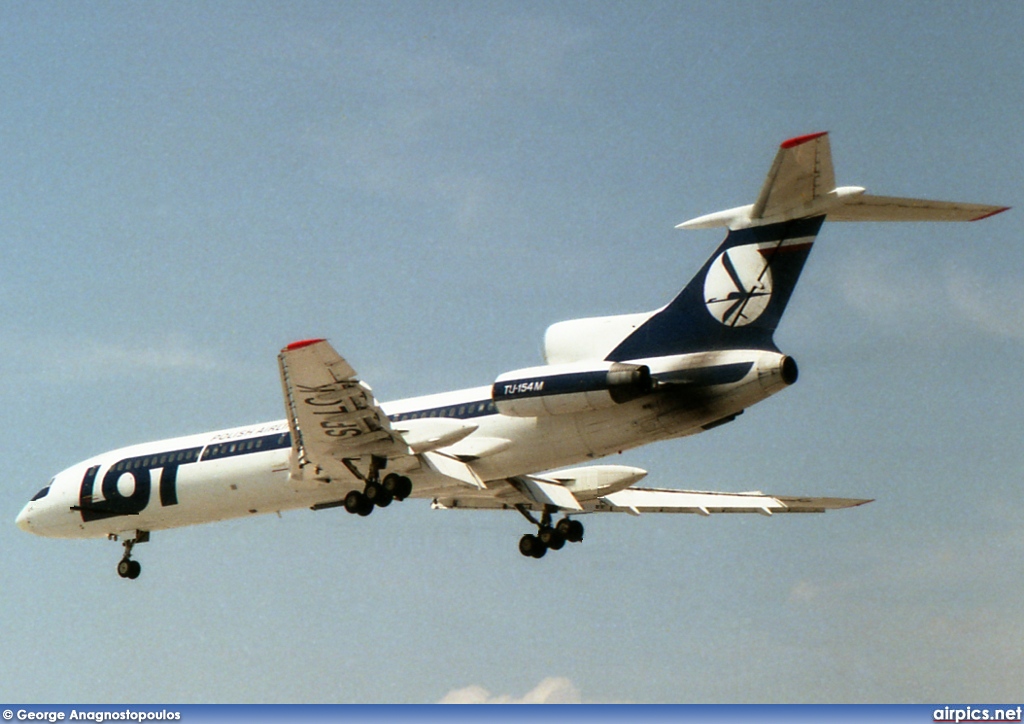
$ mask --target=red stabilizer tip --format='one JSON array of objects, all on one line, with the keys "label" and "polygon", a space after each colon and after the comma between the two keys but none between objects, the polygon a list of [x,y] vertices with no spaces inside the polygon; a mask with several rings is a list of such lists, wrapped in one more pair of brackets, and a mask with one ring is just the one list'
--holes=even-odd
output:
[{"label": "red stabilizer tip", "polygon": [[829,132],[825,132],[819,132],[796,137],[789,139],[783,142],[780,147],[784,149],[790,149],[825,135]]},{"label": "red stabilizer tip", "polygon": [[1003,207],[983,215],[970,220],[973,221],[977,221],[988,218],[1006,211],[1012,207]]},{"label": "red stabilizer tip", "polygon": [[315,344],[326,340],[322,338],[318,338],[316,339],[310,339],[293,342],[286,347],[286,351],[292,351]]}]

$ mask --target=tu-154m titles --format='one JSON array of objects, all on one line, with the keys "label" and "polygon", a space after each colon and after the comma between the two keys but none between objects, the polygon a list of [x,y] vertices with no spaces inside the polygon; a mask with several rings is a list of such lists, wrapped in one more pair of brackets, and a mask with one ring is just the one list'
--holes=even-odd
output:
[{"label": "tu-154m titles", "polygon": [[696,434],[726,422],[797,380],[797,365],[774,345],[773,336],[823,221],[960,221],[981,219],[1005,209],[1000,207],[875,196],[858,187],[835,187],[828,136],[822,132],[782,142],[756,202],[684,222],[680,228],[726,227],[729,234],[694,277],[670,303],[652,312],[566,321],[550,326],[545,335],[545,365],[502,374],[490,385],[381,404],[351,366],[322,338],[288,344],[278,355],[286,418],[281,421],[126,447],[88,459],[61,472],[22,509],[16,523],[26,531],[49,537],[122,539],[125,550],[116,570],[124,578],[137,578],[141,566],[131,556],[135,544],[148,540],[152,531],[291,509],[340,507],[360,517],[408,498],[428,499],[436,509],[504,509],[520,512],[535,530],[519,539],[520,553],[537,558],[583,538],[582,514],[607,512],[750,513],[818,512],[861,505],[866,500],[637,487],[646,471],[619,465],[579,465],[593,459],[656,441]]}]

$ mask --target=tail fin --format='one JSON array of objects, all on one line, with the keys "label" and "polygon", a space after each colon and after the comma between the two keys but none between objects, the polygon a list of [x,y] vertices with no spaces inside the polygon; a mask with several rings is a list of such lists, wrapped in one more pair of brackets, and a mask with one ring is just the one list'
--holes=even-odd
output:
[{"label": "tail fin", "polygon": [[618,361],[722,349],[775,349],[773,336],[822,224],[825,216],[807,218],[731,231],[715,253],[676,298],[665,307],[652,315],[613,350],[607,360]]},{"label": "tail fin", "polygon": [[836,187],[827,133],[816,133],[782,142],[756,203],[703,216],[680,224],[677,228],[691,229],[724,226],[731,230],[722,244],[680,294],[669,305],[634,322],[630,333],[615,346],[605,359],[619,361],[721,349],[776,349],[772,338],[823,222],[827,219],[843,221],[958,221],[977,220],[1004,211],[1007,207],[872,196],[859,187]]}]

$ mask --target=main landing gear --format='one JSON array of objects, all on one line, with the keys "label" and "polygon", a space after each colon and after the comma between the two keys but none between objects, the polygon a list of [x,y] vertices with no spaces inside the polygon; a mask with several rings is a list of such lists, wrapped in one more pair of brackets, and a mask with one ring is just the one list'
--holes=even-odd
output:
[{"label": "main landing gear", "polygon": [[345,496],[343,504],[347,512],[365,517],[371,513],[375,507],[387,507],[393,501],[401,501],[407,498],[412,492],[412,482],[408,477],[390,473],[381,480],[379,472],[384,465],[376,457],[371,464],[370,474],[366,476],[361,475],[354,465],[348,465],[349,469],[359,477],[365,481],[364,491],[352,490]]},{"label": "main landing gear", "polygon": [[525,518],[538,527],[538,534],[526,534],[519,540],[519,552],[526,557],[540,558],[544,556],[548,550],[560,550],[566,542],[582,542],[584,533],[584,526],[577,520],[567,518],[560,519],[556,525],[551,525],[552,510],[550,506],[546,506],[539,521],[535,519],[524,505],[516,505],[517,509]]},{"label": "main landing gear", "polygon": [[[124,553],[122,558],[117,565],[117,572],[120,577],[132,580],[138,578],[141,572],[141,564],[137,561],[131,559],[131,553],[135,544],[149,541],[150,535],[148,531],[136,531],[133,538],[128,538],[123,541]],[[112,534],[108,537],[112,540],[118,540],[118,535]]]}]

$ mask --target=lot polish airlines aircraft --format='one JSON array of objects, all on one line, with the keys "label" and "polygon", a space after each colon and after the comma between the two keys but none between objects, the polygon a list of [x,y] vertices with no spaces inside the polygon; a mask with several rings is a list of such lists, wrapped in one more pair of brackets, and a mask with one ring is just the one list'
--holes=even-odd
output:
[{"label": "lot polish airlines aircraft", "polygon": [[772,338],[823,221],[961,221],[982,219],[1006,208],[869,195],[860,187],[835,187],[828,135],[820,132],[782,142],[756,202],[680,223],[683,229],[727,227],[727,237],[686,287],[668,305],[651,312],[565,321],[549,327],[543,343],[547,365],[503,373],[492,385],[381,404],[353,369],[323,338],[290,343],[279,355],[286,420],[127,447],[86,460],[63,471],[33,497],[17,517],[18,527],[46,537],[122,539],[124,554],[116,569],[122,578],[136,579],[142,567],[131,556],[135,544],[149,540],[152,531],[291,509],[340,507],[360,517],[408,497],[430,499],[434,509],[500,509],[517,511],[537,529],[519,540],[522,555],[537,558],[584,538],[579,514],[600,512],[743,513],[818,512],[861,505],[868,500],[635,487],[647,471],[629,466],[579,464],[656,441],[691,435],[730,422],[746,409],[797,381],[797,363],[777,349]]}]

